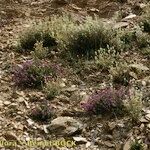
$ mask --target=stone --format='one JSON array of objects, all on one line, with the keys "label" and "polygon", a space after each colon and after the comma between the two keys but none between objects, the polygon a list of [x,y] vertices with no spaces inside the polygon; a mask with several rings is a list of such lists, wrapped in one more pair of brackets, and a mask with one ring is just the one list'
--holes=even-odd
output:
[{"label": "stone", "polygon": [[110,131],[114,130],[116,126],[116,123],[114,122],[109,122],[108,125]]},{"label": "stone", "polygon": [[28,120],[27,118],[27,122],[29,126],[32,126],[34,123],[34,121],[29,118]]},{"label": "stone", "polygon": [[24,102],[25,98],[24,100],[24,97],[20,97],[15,101],[22,103],[20,102]]},{"label": "stone", "polygon": [[71,5],[70,5],[73,9],[78,11],[83,9],[79,7],[74,4],[73,4]]},{"label": "stone", "polygon": [[47,129],[47,125],[43,125],[43,129],[46,134],[48,134],[49,133]]},{"label": "stone", "polygon": [[73,92],[77,90],[77,88],[75,87],[70,87],[65,90],[68,92]]},{"label": "stone", "polygon": [[147,125],[148,129],[150,129],[150,124]]},{"label": "stone", "polygon": [[82,131],[83,127],[83,125],[75,119],[74,119],[71,117],[59,117],[53,120],[52,121],[51,123],[47,128],[50,132],[55,134],[58,135],[65,136],[69,136],[74,134],[79,131]]},{"label": "stone", "polygon": [[79,95],[82,96],[88,95],[85,93],[87,92],[82,91],[82,93],[81,91]]},{"label": "stone", "polygon": [[3,106],[3,101],[0,100],[0,107]]},{"label": "stone", "polygon": [[142,83],[143,86],[146,86],[147,83],[145,83],[147,82],[143,80]]},{"label": "stone", "polygon": [[150,114],[150,110],[145,110],[145,114]]},{"label": "stone", "polygon": [[4,101],[4,105],[10,105],[12,103],[9,101]]},{"label": "stone", "polygon": [[138,64],[133,64],[129,65],[129,67],[137,69],[143,71],[148,71],[149,69],[149,68],[140,63]]},{"label": "stone", "polygon": [[125,28],[130,24],[127,22],[119,22],[114,25],[114,29]]},{"label": "stone", "polygon": [[129,14],[129,15],[122,19],[122,21],[126,21],[134,18],[137,16],[134,14]]},{"label": "stone", "polygon": [[147,5],[143,3],[140,3],[139,6],[141,9],[144,9]]},{"label": "stone", "polygon": [[141,132],[144,130],[145,125],[142,123],[139,128]]},{"label": "stone", "polygon": [[62,88],[66,86],[66,84],[64,83],[60,83],[60,87],[62,87]]},{"label": "stone", "polygon": [[115,144],[114,144],[109,141],[105,141],[104,143],[107,147],[111,148],[115,147]]},{"label": "stone", "polygon": [[131,144],[133,140],[133,137],[132,137],[128,139],[125,143],[123,147],[123,150],[130,150]]},{"label": "stone", "polygon": [[91,9],[88,10],[95,13],[100,11],[99,10],[95,8],[91,8]]},{"label": "stone", "polygon": [[142,123],[148,123],[148,120],[143,117],[140,119],[141,124]]},{"label": "stone", "polygon": [[91,142],[87,142],[86,144],[86,148],[90,147],[91,146]]},{"label": "stone", "polygon": [[145,117],[146,120],[150,121],[150,114],[147,114]]},{"label": "stone", "polygon": [[82,137],[73,137],[73,140],[77,142],[76,143],[80,144],[84,144],[87,143],[87,139]]},{"label": "stone", "polygon": [[3,134],[4,138],[9,141],[19,141],[18,138],[14,133],[10,132],[5,132],[7,133]]}]

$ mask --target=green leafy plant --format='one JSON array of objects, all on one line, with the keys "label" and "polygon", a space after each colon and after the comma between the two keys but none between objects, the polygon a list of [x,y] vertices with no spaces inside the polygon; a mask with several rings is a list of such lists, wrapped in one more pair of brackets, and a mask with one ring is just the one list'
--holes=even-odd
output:
[{"label": "green leafy plant", "polygon": [[109,71],[112,77],[113,83],[115,83],[120,84],[125,86],[129,85],[129,83],[132,78],[132,76],[130,74],[130,70],[128,64],[125,62],[119,63],[121,62],[116,62],[116,66],[115,67],[111,67]]},{"label": "green leafy plant", "polygon": [[35,61],[31,60],[23,63],[14,67],[13,72],[13,80],[15,83],[15,85],[25,87],[41,87],[47,80],[51,80],[55,78],[57,78],[58,75],[62,73],[62,71],[58,64],[52,64],[47,62],[41,61]]},{"label": "green leafy plant", "polygon": [[55,82],[49,82],[51,81],[47,82],[44,88],[42,89],[44,89],[44,93],[46,94],[47,99],[51,100],[60,94],[60,88],[59,84]]},{"label": "green leafy plant", "polygon": [[146,12],[142,15],[142,19],[140,20],[141,22],[140,23],[142,27],[144,32],[150,33],[150,12],[149,8],[148,7],[150,6],[147,7],[148,9],[146,9]]},{"label": "green leafy plant", "polygon": [[46,122],[50,120],[52,118],[53,114],[52,109],[45,100],[44,102],[43,102],[39,105],[40,104],[37,105],[33,108],[32,109],[29,113],[29,116],[33,119],[37,121],[41,121],[44,122],[42,121]]},{"label": "green leafy plant", "polygon": [[144,150],[143,144],[136,139],[134,142],[132,142],[130,149],[131,150]]},{"label": "green leafy plant", "polygon": [[117,32],[117,36],[119,40],[120,39],[122,44],[121,47],[123,50],[127,50],[131,49],[135,46],[136,42],[135,44],[136,38],[136,34],[135,36],[136,30],[135,29],[133,30],[126,29],[122,30],[118,30]]},{"label": "green leafy plant", "polygon": [[101,49],[96,52],[95,55],[95,61],[96,65],[102,69],[103,70],[109,70],[113,65],[117,59],[117,55],[115,54],[115,50],[113,49],[109,49],[106,53],[106,50],[101,48]]},{"label": "green leafy plant", "polygon": [[138,47],[141,48],[145,48],[150,46],[150,35],[148,33],[144,33],[141,31],[137,32],[136,31],[137,43]]},{"label": "green leafy plant", "polygon": [[143,48],[140,50],[141,53],[149,59],[150,57],[150,46]]},{"label": "green leafy plant", "polygon": [[141,92],[133,90],[131,92],[130,90],[130,95],[129,99],[125,105],[127,110],[132,122],[135,123],[137,123],[139,120],[140,119],[143,106],[142,101],[142,96]]},{"label": "green leafy plant", "polygon": [[29,51],[34,50],[34,46],[36,42],[43,42],[43,47],[52,47],[57,45],[57,41],[56,40],[52,34],[50,30],[43,28],[45,27],[37,26],[38,25],[34,26],[30,29],[27,29],[29,30],[25,32],[20,36],[19,45],[19,51]]},{"label": "green leafy plant", "polygon": [[113,38],[114,40],[114,35],[113,30],[108,28],[109,27],[104,27],[104,26],[100,20],[101,19],[96,19],[94,20],[90,18],[87,18],[85,22],[85,23],[82,24],[76,27],[77,28],[73,33],[68,36],[67,49],[71,54],[74,58],[85,58],[87,59],[94,58],[95,54],[95,52],[101,48],[106,49],[106,52],[109,46],[114,46],[115,44],[115,48],[117,47],[114,41],[112,42]]},{"label": "green leafy plant", "polygon": [[34,48],[35,47],[33,52],[31,53],[33,57],[33,58],[38,59],[36,58],[41,59],[48,57],[49,55],[49,49],[47,47],[43,47],[43,42],[39,42],[35,43],[35,44]]}]

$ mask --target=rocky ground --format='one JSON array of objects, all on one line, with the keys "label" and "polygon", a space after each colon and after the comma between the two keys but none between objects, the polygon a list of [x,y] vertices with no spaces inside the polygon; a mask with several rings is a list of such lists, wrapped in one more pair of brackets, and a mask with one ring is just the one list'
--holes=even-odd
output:
[{"label": "rocky ground", "polygon": [[[80,0],[82,1],[74,0],[29,0],[0,0],[0,144],[1,150],[10,149],[20,149],[27,150],[31,148],[26,145],[21,144],[20,141],[41,140],[58,140],[67,139],[75,141],[77,145],[72,148],[56,148],[55,146],[47,149],[62,149],[101,150],[105,150],[110,149],[119,150],[123,149],[128,150],[130,146],[130,142],[135,138],[144,142],[144,146],[145,150],[150,148],[150,112],[149,105],[143,109],[141,118],[138,124],[134,126],[130,124],[128,118],[116,118],[110,119],[99,116],[88,116],[81,110],[80,105],[81,100],[85,98],[90,90],[95,87],[87,86],[80,81],[80,85],[69,85],[70,79],[63,79],[64,83],[62,86],[68,85],[70,86],[65,87],[65,92],[50,103],[54,110],[55,114],[51,123],[41,123],[33,121],[28,115],[29,110],[33,108],[35,104],[41,103],[45,98],[42,92],[37,90],[22,90],[15,87],[11,79],[11,74],[12,66],[22,60],[25,60],[28,56],[19,54],[13,51],[13,47],[18,39],[18,35],[28,27],[29,27],[31,22],[41,21],[53,14],[61,14],[64,12],[68,12],[75,17],[78,21],[82,21],[85,16],[89,15],[93,16],[95,14],[103,17],[106,22],[114,22],[111,18],[117,11],[122,10],[127,17],[131,12],[135,15],[130,18],[124,23],[121,22],[114,24],[115,28],[119,28],[123,26],[128,27],[132,24],[133,18],[137,18],[144,7],[146,3],[140,3],[140,1],[130,1],[121,3],[117,1],[105,0],[100,1],[92,0]],[[148,87],[149,81],[149,77],[138,81],[140,85],[144,89],[145,93],[149,92]],[[5,141],[3,140],[10,141],[12,140],[17,141],[16,147],[9,146],[3,147],[1,141]],[[143,58],[139,60],[143,63],[149,64],[147,60]],[[46,149],[34,145],[32,149]],[[149,93],[145,97],[149,102]],[[136,56],[138,60],[140,58]]]}]

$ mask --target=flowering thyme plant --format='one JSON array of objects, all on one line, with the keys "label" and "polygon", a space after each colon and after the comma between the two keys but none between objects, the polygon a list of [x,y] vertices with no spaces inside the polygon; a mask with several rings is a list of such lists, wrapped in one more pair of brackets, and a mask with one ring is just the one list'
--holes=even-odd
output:
[{"label": "flowering thyme plant", "polygon": [[124,107],[123,99],[124,100],[125,100],[127,95],[128,95],[128,89],[124,87],[119,88],[121,89],[116,89],[109,87],[105,87],[107,88],[101,89],[99,90],[90,95],[90,96],[86,103],[83,103],[82,106],[83,107],[85,111],[92,113],[101,114],[111,113],[120,112]]},{"label": "flowering thyme plant", "polygon": [[47,62],[37,62],[30,60],[28,60],[21,64],[14,67],[13,72],[13,80],[15,83],[15,85],[20,86],[35,87],[40,86],[44,84],[49,80],[51,80],[55,78],[61,74],[62,72],[61,66],[58,64],[51,64]]}]

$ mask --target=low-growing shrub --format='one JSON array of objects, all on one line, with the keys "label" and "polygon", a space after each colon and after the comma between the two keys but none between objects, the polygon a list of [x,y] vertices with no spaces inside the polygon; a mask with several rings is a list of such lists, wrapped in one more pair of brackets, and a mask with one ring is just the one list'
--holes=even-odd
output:
[{"label": "low-growing shrub", "polygon": [[35,44],[34,48],[35,47],[33,52],[31,52],[31,53],[33,57],[33,58],[37,59],[41,59],[45,58],[49,56],[49,49],[45,47],[43,47],[43,42],[39,42],[35,43]]},{"label": "low-growing shrub", "polygon": [[51,81],[47,82],[44,88],[44,92],[46,95],[47,99],[52,100],[54,97],[55,99],[55,96],[59,95],[60,91],[60,85],[59,87],[58,83],[54,82],[49,82]]},{"label": "low-growing shrub", "polygon": [[150,33],[150,19],[147,19],[143,20],[143,27],[144,31]]},{"label": "low-growing shrub", "polygon": [[136,33],[137,40],[137,44],[139,48],[145,48],[150,46],[150,35],[148,33],[144,33],[139,31],[139,32]]},{"label": "low-growing shrub", "polygon": [[131,145],[130,150],[144,150],[144,148],[143,144],[136,139],[136,140],[131,143]]},{"label": "low-growing shrub", "polygon": [[21,52],[24,51],[29,51],[34,50],[34,46],[36,42],[43,42],[43,47],[47,47],[50,48],[62,46],[63,47],[65,46],[63,41],[66,39],[66,35],[71,32],[67,32],[70,31],[74,31],[75,27],[75,23],[76,24],[74,20],[66,14],[65,14],[61,16],[53,15],[48,21],[47,19],[42,22],[38,22],[37,24],[34,24],[26,31],[20,36],[17,50]]},{"label": "low-growing shrub", "polygon": [[140,49],[140,52],[149,59],[150,59],[150,46]]},{"label": "low-growing shrub", "polygon": [[115,54],[115,50],[113,49],[109,49],[107,53],[105,50],[106,49],[102,49],[102,48],[96,52],[95,55],[95,62],[97,66],[103,70],[107,70],[106,71],[110,69],[113,65],[117,59],[117,55]]},{"label": "low-growing shrub", "polygon": [[124,51],[128,50],[132,50],[136,45],[136,29],[119,29],[115,32],[118,32],[116,34],[116,38],[119,40],[116,40],[120,42],[120,46],[121,50],[125,50]]},{"label": "low-growing shrub", "polygon": [[133,90],[135,91],[131,91],[130,93],[130,96],[128,101],[126,101],[125,106],[132,122],[133,123],[137,123],[140,119],[143,106],[142,101],[142,96],[141,92],[137,91]]},{"label": "low-growing shrub", "polygon": [[127,63],[124,63],[116,62],[116,66],[115,67],[111,67],[109,71],[112,77],[112,79],[113,83],[120,84],[126,86],[128,86],[130,82],[131,78],[132,80],[132,75],[131,77],[129,67]]},{"label": "low-growing shrub", "polygon": [[150,3],[147,3],[146,7],[143,9],[142,15],[141,15],[139,20],[139,24],[142,28],[144,32],[150,33],[150,8],[149,10],[150,6]]},{"label": "low-growing shrub", "polygon": [[31,87],[41,87],[41,85],[45,84],[46,81],[55,78],[57,78],[58,75],[62,73],[62,71],[59,65],[57,64],[53,64],[41,61],[37,62],[30,60],[32,61],[27,61],[21,64],[14,67],[13,74],[13,80],[17,86],[21,86],[26,87],[24,86]]},{"label": "low-growing shrub", "polygon": [[57,45],[57,41],[56,40],[53,36],[51,32],[49,30],[38,28],[40,27],[36,26],[34,27],[33,27],[26,32],[20,36],[19,45],[20,47],[18,51],[30,51],[34,49],[34,46],[36,42],[43,42],[43,47],[48,47],[50,48]]},{"label": "low-growing shrub", "polygon": [[34,120],[37,121],[41,121],[44,122],[42,121],[46,122],[52,118],[53,114],[51,107],[48,105],[46,101],[40,104],[41,105],[37,105],[29,112],[29,116]]},{"label": "low-growing shrub", "polygon": [[118,88],[120,89],[115,89],[110,87],[106,87],[106,88],[99,90],[95,92],[91,95],[90,96],[86,103],[83,103],[82,106],[85,110],[86,111],[90,113],[101,114],[107,114],[114,115],[121,114],[122,111],[123,113],[124,106],[124,102],[123,102],[126,98],[127,93],[128,95],[128,89],[124,87]]},{"label": "low-growing shrub", "polygon": [[96,19],[94,20],[90,18],[87,18],[85,22],[76,27],[77,28],[72,34],[68,35],[67,45],[67,49],[71,54],[74,58],[85,58],[87,59],[94,58],[95,54],[95,52],[101,48],[106,49],[107,52],[108,47],[114,46],[116,49],[118,45],[113,41],[112,43],[112,41],[114,38],[115,34],[111,28],[105,27],[104,26],[100,20],[101,19]]}]

